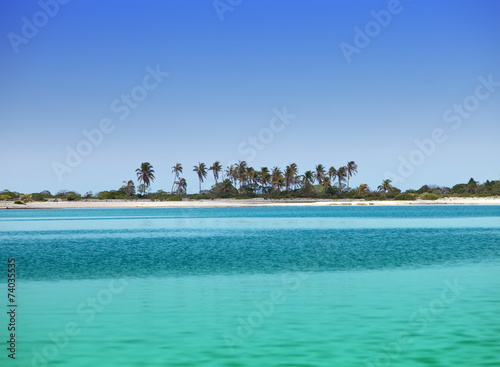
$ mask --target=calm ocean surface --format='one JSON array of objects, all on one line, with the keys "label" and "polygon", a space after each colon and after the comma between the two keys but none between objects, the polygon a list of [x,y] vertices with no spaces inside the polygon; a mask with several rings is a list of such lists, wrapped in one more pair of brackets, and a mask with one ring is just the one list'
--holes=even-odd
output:
[{"label": "calm ocean surface", "polygon": [[[1,366],[406,366],[500,366],[500,206],[411,206],[407,207],[292,207],[17,210],[0,210],[0,300]],[[17,281],[16,360],[7,359],[7,258],[16,258]]]}]

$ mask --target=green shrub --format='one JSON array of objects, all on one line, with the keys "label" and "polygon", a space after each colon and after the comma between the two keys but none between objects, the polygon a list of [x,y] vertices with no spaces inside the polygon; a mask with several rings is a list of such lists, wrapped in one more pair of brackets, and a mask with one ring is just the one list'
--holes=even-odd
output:
[{"label": "green shrub", "polygon": [[68,192],[68,194],[66,198],[68,201],[72,201],[79,200],[81,199],[81,195],[77,193],[73,192]]},{"label": "green shrub", "polygon": [[32,200],[37,201],[43,201],[41,202],[47,201],[43,194],[41,193],[35,193],[31,194],[31,196]]},{"label": "green shrub", "polygon": [[393,200],[404,201],[402,200],[406,201],[411,200],[409,201],[416,200],[416,199],[415,195],[410,193],[402,193],[404,194],[399,194],[396,196],[395,196]]},{"label": "green shrub", "polygon": [[213,186],[209,192],[217,197],[223,198],[227,198],[234,197],[238,195],[238,191],[233,185],[229,179],[224,180],[224,181],[217,184]]},{"label": "green shrub", "polygon": [[171,195],[163,190],[158,190],[158,191],[149,195],[150,199],[153,201],[161,201],[168,200],[168,197]]},{"label": "green shrub", "polygon": [[112,191],[102,191],[100,192],[96,195],[97,199],[102,200],[122,199],[126,199],[133,198],[120,191],[114,190],[110,190]]},{"label": "green shrub", "polygon": [[154,193],[149,195],[150,199],[153,201],[182,201],[183,196],[181,195],[173,195],[169,193],[162,190],[158,190],[158,191]]},{"label": "green shrub", "polygon": [[0,192],[0,195],[6,195],[10,196],[11,199],[18,199],[22,194],[18,192],[8,190],[4,190]]},{"label": "green shrub", "polygon": [[64,199],[65,199],[68,201],[72,201],[79,200],[81,199],[81,195],[73,191],[66,191],[65,190],[58,192],[55,196],[55,198]]},{"label": "green shrub", "polygon": [[427,192],[422,194],[418,197],[423,200],[436,200],[440,197],[436,194]]},{"label": "green shrub", "polygon": [[467,190],[467,185],[465,184],[455,184],[451,189],[451,193],[454,194],[462,194],[466,192]]},{"label": "green shrub", "polygon": [[[394,199],[401,194],[401,190],[397,188],[393,187],[388,193],[387,191],[386,197],[389,198]],[[406,200],[405,198],[404,200]]]},{"label": "green shrub", "polygon": [[31,202],[33,201],[32,199],[32,195],[30,194],[24,194],[19,197],[19,200],[25,203],[27,202]]},{"label": "green shrub", "polygon": [[13,203],[21,205],[26,205],[26,204],[19,200],[17,200]]},{"label": "green shrub", "polygon": [[190,196],[191,199],[196,200],[212,200],[216,198],[216,196],[212,194],[204,193],[200,193],[202,194],[195,194]]}]

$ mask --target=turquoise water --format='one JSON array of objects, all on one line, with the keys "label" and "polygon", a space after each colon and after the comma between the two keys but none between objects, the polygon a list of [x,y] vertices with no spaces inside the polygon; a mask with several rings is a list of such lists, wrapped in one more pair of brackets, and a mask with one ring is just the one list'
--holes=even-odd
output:
[{"label": "turquoise water", "polygon": [[[17,258],[17,308],[16,360],[9,359],[5,347],[0,357],[0,366],[402,366],[500,366],[500,210],[499,206],[423,206],[419,207],[299,207],[124,209],[5,210],[0,213],[0,273],[7,274],[7,258]],[[8,340],[6,312],[0,318],[0,340]],[[6,310],[7,283],[5,277],[0,280],[0,292]]]}]

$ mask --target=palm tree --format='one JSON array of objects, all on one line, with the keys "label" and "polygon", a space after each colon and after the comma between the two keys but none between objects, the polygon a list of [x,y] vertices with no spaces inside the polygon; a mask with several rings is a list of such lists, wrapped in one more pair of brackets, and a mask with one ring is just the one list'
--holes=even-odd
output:
[{"label": "palm tree", "polygon": [[154,172],[152,165],[148,162],[143,162],[140,167],[141,168],[136,169],[137,179],[138,177],[138,182],[144,184],[141,188],[141,190],[143,194],[144,197],[146,190],[154,180],[155,179]]},{"label": "palm tree", "polygon": [[281,171],[278,167],[273,167],[272,173],[271,176],[271,180],[272,190],[275,191],[279,192],[282,187],[284,182],[284,178]]},{"label": "palm tree", "polygon": [[174,187],[176,183],[176,181],[179,181],[180,172],[181,173],[183,172],[183,168],[181,164],[180,163],[176,163],[176,165],[172,167],[172,172],[175,174],[174,183],[173,183],[171,192],[173,193]]},{"label": "palm tree", "polygon": [[298,173],[298,167],[296,163],[292,163],[291,162],[290,167],[293,173],[293,178],[292,183],[293,185],[297,185],[300,184],[300,181]]},{"label": "palm tree", "polygon": [[258,175],[256,170],[252,167],[248,167],[246,171],[246,175],[248,180],[248,183],[255,183],[257,179]]},{"label": "palm tree", "polygon": [[232,183],[235,187],[236,185],[236,178],[235,169],[233,165],[229,166],[227,166],[226,170],[226,174],[228,178],[232,180]]},{"label": "palm tree", "polygon": [[286,166],[285,168],[284,177],[286,189],[286,191],[289,191],[290,187],[293,182],[293,172],[290,166]]},{"label": "palm tree", "polygon": [[341,192],[342,188],[342,181],[346,181],[345,180],[347,173],[347,168],[344,166],[338,169],[336,173],[339,185],[339,189]]},{"label": "palm tree", "polygon": [[297,184],[298,182],[298,175],[297,177],[298,170],[297,166],[295,163],[289,164],[291,165],[286,166],[284,174],[284,178],[286,189],[288,192],[292,186]]},{"label": "palm tree", "polygon": [[216,186],[217,185],[219,176],[219,174],[222,170],[222,166],[219,161],[215,161],[211,167],[210,166],[209,170],[212,170],[214,176],[215,182]]},{"label": "palm tree", "polygon": [[235,165],[236,167],[236,174],[240,184],[240,188],[244,185],[242,184],[246,184],[247,177],[246,172],[247,174],[247,165],[246,161],[240,161]]},{"label": "palm tree", "polygon": [[134,194],[135,192],[135,186],[133,180],[129,180],[127,183],[127,181],[123,181],[123,185],[121,189],[123,192],[130,196]]},{"label": "palm tree", "polygon": [[328,191],[327,190],[331,185],[331,181],[329,177],[327,176],[326,175],[323,179],[323,184],[324,192]]},{"label": "palm tree", "polygon": [[315,168],[315,177],[314,177],[317,181],[319,185],[321,185],[323,184],[323,180],[325,176],[325,169],[323,165],[322,164],[318,164]]},{"label": "palm tree", "polygon": [[265,188],[267,188],[267,186],[271,181],[271,175],[267,167],[262,167],[260,173],[260,184]]},{"label": "palm tree", "polygon": [[358,187],[357,191],[358,195],[362,195],[366,194],[369,190],[368,185],[366,184],[360,184]]},{"label": "palm tree", "polygon": [[314,181],[315,177],[313,172],[308,170],[309,171],[306,171],[302,177],[302,181],[303,187],[309,187]]},{"label": "palm tree", "polygon": [[383,180],[382,184],[378,186],[378,189],[379,191],[384,193],[385,195],[388,191],[392,191],[393,187],[391,184],[392,181],[390,179],[387,179]]},{"label": "palm tree", "polygon": [[187,187],[187,183],[185,179],[183,178],[181,178],[176,182],[177,186],[177,195],[184,194],[186,193]]},{"label": "palm tree", "polygon": [[204,163],[200,163],[199,161],[198,166],[195,165],[193,169],[193,171],[197,173],[199,180],[199,185],[200,195],[201,193],[201,183],[203,182],[207,175],[206,165]]},{"label": "palm tree", "polygon": [[259,175],[257,171],[252,167],[248,167],[246,172],[246,176],[248,180],[248,183],[252,184],[254,186],[258,186],[259,180]]},{"label": "palm tree", "polygon": [[331,166],[328,171],[328,175],[330,179],[331,183],[332,184],[333,184],[337,175],[337,170],[332,166]]},{"label": "palm tree", "polygon": [[349,181],[350,177],[351,177],[357,173],[357,164],[353,161],[349,161],[346,167],[347,177],[347,186],[349,189]]}]

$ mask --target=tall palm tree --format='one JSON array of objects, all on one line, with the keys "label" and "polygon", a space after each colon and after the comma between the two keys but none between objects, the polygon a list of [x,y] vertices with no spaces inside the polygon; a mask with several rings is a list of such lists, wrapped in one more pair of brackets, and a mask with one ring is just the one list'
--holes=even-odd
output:
[{"label": "tall palm tree", "polygon": [[260,184],[265,188],[267,188],[267,186],[271,181],[271,175],[268,168],[266,167],[262,167],[260,171]]},{"label": "tall palm tree", "polygon": [[358,168],[357,164],[353,161],[348,162],[348,163],[346,167],[347,177],[347,188],[349,188],[349,181],[350,177],[351,177],[357,173],[357,168]]},{"label": "tall palm tree", "polygon": [[328,171],[328,177],[330,178],[331,184],[333,184],[337,175],[337,170],[332,166],[331,166]]},{"label": "tall palm tree", "polygon": [[173,183],[171,192],[173,193],[174,187],[176,183],[176,181],[179,181],[180,172],[181,173],[183,172],[183,168],[181,164],[180,163],[176,163],[172,168],[172,172],[175,174],[174,181]]},{"label": "tall palm tree", "polygon": [[193,171],[197,173],[199,180],[199,185],[200,195],[201,193],[201,183],[203,182],[207,175],[206,165],[204,163],[200,163],[199,161],[198,166],[195,165],[193,168]]},{"label": "tall palm tree", "polygon": [[246,184],[247,177],[246,172],[247,174],[247,165],[246,161],[240,161],[234,166],[236,166],[236,170],[237,178],[240,184],[240,188],[245,184]]},{"label": "tall palm tree", "polygon": [[219,176],[219,174],[222,170],[222,166],[219,161],[215,161],[211,167],[209,168],[213,173],[215,181],[216,186],[217,185]]},{"label": "tall palm tree", "polygon": [[319,185],[321,185],[323,184],[323,180],[325,176],[325,169],[323,165],[322,164],[318,164],[315,168],[315,178]]},{"label": "tall palm tree", "polygon": [[184,194],[186,193],[187,189],[187,183],[185,179],[183,178],[181,178],[176,182],[177,186],[177,195]]},{"label": "tall palm tree", "polygon": [[303,187],[307,187],[311,185],[314,181],[315,177],[313,172],[309,170],[307,171],[306,171],[302,177],[302,181]]},{"label": "tall palm tree", "polygon": [[287,166],[286,167],[284,173],[284,177],[286,189],[288,192],[292,186],[296,185],[299,181],[297,173],[298,173],[298,169],[296,164],[294,163],[293,163]]},{"label": "tall palm tree", "polygon": [[227,166],[226,170],[226,174],[229,179],[232,180],[232,183],[235,187],[236,185],[236,180],[235,169],[233,165],[229,165],[231,166]]},{"label": "tall palm tree", "polygon": [[283,175],[281,171],[278,167],[273,167],[272,173],[271,176],[271,180],[272,190],[278,192],[279,192],[281,188],[282,188],[284,183],[284,179]]},{"label": "tall palm tree", "polygon": [[136,169],[136,171],[138,182],[143,184],[142,189],[143,195],[145,195],[146,190],[154,180],[155,179],[154,172],[152,165],[148,162],[143,162],[140,167],[141,168]]},{"label": "tall palm tree", "polygon": [[339,189],[341,192],[342,188],[342,181],[346,181],[345,180],[347,173],[347,169],[345,166],[338,168],[336,175],[337,173],[337,177],[339,185]]},{"label": "tall palm tree", "polygon": [[293,175],[292,184],[295,185],[299,185],[300,183],[300,181],[298,173],[298,167],[296,163],[291,163],[290,165],[291,171],[292,169]]},{"label": "tall palm tree", "polygon": [[393,187],[391,183],[392,181],[389,179],[384,179],[381,185],[379,185],[377,189],[385,194],[389,191],[392,191],[393,189]]},{"label": "tall palm tree", "polygon": [[257,171],[252,167],[248,167],[246,172],[246,176],[248,180],[248,183],[255,185],[253,186],[258,186],[259,180],[259,175]]}]

